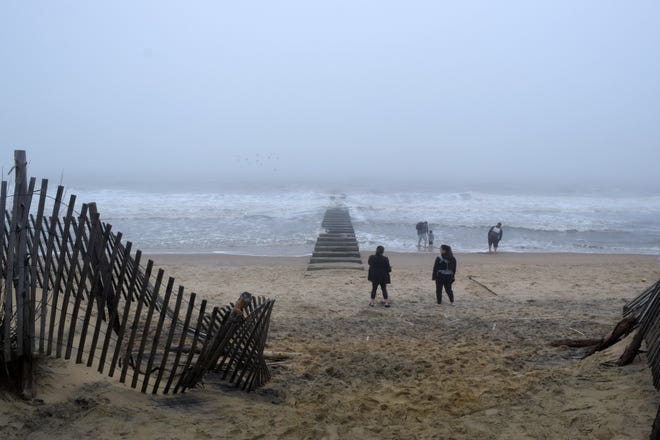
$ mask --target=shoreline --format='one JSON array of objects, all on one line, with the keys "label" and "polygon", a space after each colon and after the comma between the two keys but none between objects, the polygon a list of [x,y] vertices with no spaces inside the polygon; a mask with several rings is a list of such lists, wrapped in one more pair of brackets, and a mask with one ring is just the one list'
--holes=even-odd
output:
[{"label": "shoreline", "polygon": [[[455,253],[460,264],[545,264],[568,264],[575,265],[608,264],[617,265],[633,263],[647,265],[658,268],[658,260],[655,254],[611,254],[556,252],[532,252],[524,253],[503,251],[496,254],[483,253]],[[250,266],[255,265],[276,266],[280,265],[289,266],[307,266],[310,256],[250,255],[219,253],[204,253],[200,252],[176,253],[143,252],[143,255],[155,261],[170,264],[189,262],[194,264],[228,266]],[[391,263],[394,268],[399,267],[411,268],[431,262],[440,253],[436,252],[386,252],[385,255],[389,257]],[[365,266],[372,251],[360,251]]]}]

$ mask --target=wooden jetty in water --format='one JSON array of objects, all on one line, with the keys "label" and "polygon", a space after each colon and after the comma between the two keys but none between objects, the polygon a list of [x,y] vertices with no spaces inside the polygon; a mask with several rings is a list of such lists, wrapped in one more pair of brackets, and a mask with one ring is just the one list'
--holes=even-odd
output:
[{"label": "wooden jetty in water", "polygon": [[143,266],[141,251],[132,252],[132,242],[122,242],[122,234],[113,232],[111,225],[101,222],[95,203],[82,204],[79,212],[75,210],[76,196],[72,194],[65,203],[63,186],[58,186],[55,197],[48,196],[48,180],[43,180],[37,189],[35,178],[27,179],[25,151],[15,151],[15,182],[13,194],[8,194],[8,182],[2,181],[0,199],[0,302],[0,373],[27,398],[34,397],[37,389],[33,366],[39,357],[48,356],[75,360],[146,393],[179,393],[198,384],[207,372],[214,372],[219,379],[246,390],[252,390],[269,380],[270,374],[263,356],[274,300],[245,293],[234,303],[214,308],[193,292],[188,293],[161,269],[156,270],[151,259]]},{"label": "wooden jetty in water", "polygon": [[308,270],[341,269],[351,269],[364,270],[358,245],[348,208],[342,207],[334,207],[326,210],[321,226],[324,232],[320,233],[317,239],[315,247],[308,266]]}]

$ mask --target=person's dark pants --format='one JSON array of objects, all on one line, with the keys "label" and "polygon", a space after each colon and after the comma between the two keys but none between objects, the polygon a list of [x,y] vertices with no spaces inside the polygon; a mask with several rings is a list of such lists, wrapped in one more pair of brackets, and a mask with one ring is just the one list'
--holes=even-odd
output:
[{"label": "person's dark pants", "polygon": [[452,278],[448,277],[442,277],[436,280],[436,293],[437,303],[440,304],[442,303],[442,292],[443,288],[444,288],[451,303],[455,302],[453,294],[452,283],[453,283]]},{"label": "person's dark pants", "polygon": [[371,299],[375,299],[376,295],[377,287],[380,285],[382,291],[383,297],[386,301],[388,299],[388,295],[386,285],[386,283],[384,283],[372,282],[372,286]]},{"label": "person's dark pants", "polygon": [[496,250],[498,247],[499,241],[501,240],[497,239],[493,239],[489,238],[489,248],[492,246]]}]

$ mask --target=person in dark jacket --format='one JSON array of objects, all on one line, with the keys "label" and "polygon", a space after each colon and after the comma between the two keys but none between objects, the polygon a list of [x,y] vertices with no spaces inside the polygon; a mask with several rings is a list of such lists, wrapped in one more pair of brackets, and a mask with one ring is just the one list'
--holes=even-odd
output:
[{"label": "person in dark jacket", "polygon": [[370,256],[368,260],[369,269],[368,274],[368,280],[372,282],[371,300],[369,304],[370,306],[374,306],[374,302],[376,295],[377,287],[380,286],[382,291],[385,307],[390,307],[386,285],[391,282],[390,276],[391,268],[388,258],[384,254],[384,246],[378,246],[375,254]]},{"label": "person in dark jacket", "polygon": [[432,280],[434,280],[436,284],[436,297],[438,305],[442,303],[442,290],[444,288],[452,306],[454,303],[454,298],[452,284],[455,279],[456,270],[457,266],[457,262],[449,245],[443,244],[440,247],[440,255],[436,259],[433,267]]},{"label": "person in dark jacket", "polygon": [[493,226],[489,229],[488,236],[489,253],[491,252],[491,248],[493,248],[496,254],[499,242],[502,238],[502,225],[499,221],[495,226]]}]

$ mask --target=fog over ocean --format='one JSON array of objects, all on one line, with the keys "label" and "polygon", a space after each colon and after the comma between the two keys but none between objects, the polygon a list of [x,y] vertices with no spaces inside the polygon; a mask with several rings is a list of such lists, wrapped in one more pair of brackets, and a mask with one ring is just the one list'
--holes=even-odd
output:
[{"label": "fog over ocean", "polygon": [[416,222],[426,220],[436,236],[435,244],[448,243],[458,252],[482,252],[487,249],[486,236],[489,227],[499,221],[504,224],[504,236],[499,250],[513,252],[643,253],[660,254],[660,196],[630,191],[587,191],[583,193],[560,191],[542,191],[517,192],[510,190],[431,191],[428,187],[410,185],[405,189],[377,189],[356,187],[352,189],[297,189],[293,186],[239,189],[239,185],[227,189],[217,186],[181,190],[154,187],[94,188],[67,188],[67,193],[78,195],[78,203],[96,201],[103,221],[111,224],[138,248],[152,253],[225,253],[255,255],[307,255],[311,253],[320,228],[321,219],[327,207],[342,204],[349,207],[361,250],[369,250],[383,244],[390,251],[417,252]]}]

